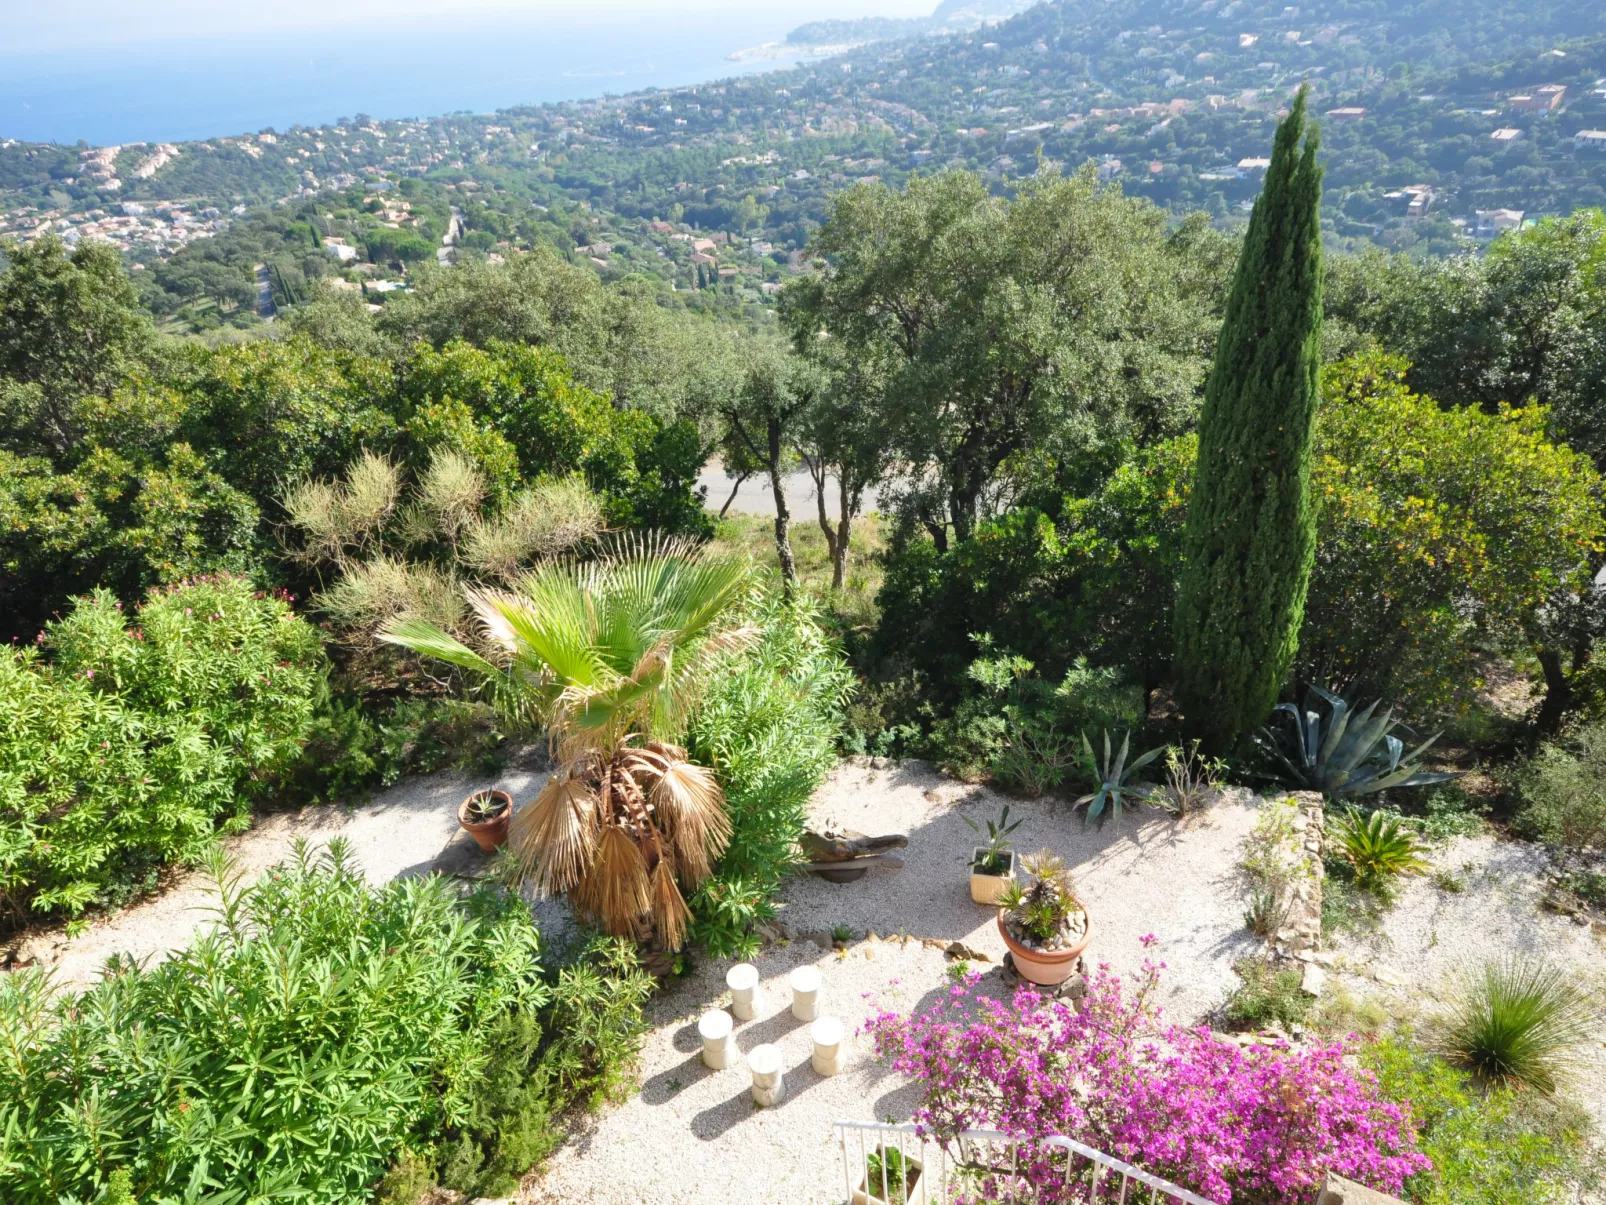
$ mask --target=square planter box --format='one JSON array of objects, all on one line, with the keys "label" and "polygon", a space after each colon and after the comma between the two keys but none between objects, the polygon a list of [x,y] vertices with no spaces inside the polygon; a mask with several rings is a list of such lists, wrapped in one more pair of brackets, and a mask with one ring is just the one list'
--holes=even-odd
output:
[{"label": "square planter box", "polygon": [[1016,866],[1016,853],[1012,850],[1008,853],[1009,863],[1007,870],[1002,874],[978,874],[974,868],[985,847],[976,847],[971,860],[970,887],[971,899],[977,904],[987,906],[996,906],[999,896],[1014,879]]},{"label": "square planter box", "polygon": [[[881,1179],[878,1175],[872,1185],[867,1170],[859,1188],[853,1191],[851,1205],[897,1205],[900,1199],[896,1190],[897,1180],[891,1176],[889,1169],[887,1185],[891,1197],[890,1201],[880,1195],[883,1190]],[[926,1205],[927,1199],[921,1160],[905,1155],[904,1189],[906,1194],[901,1198],[903,1205]]]}]

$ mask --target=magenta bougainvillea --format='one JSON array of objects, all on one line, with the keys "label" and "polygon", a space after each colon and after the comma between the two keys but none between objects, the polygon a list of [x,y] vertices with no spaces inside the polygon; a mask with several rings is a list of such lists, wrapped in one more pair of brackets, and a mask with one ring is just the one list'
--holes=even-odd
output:
[{"label": "magenta bougainvillea", "polygon": [[914,1118],[926,1132],[945,1140],[966,1129],[993,1129],[1023,1140],[1023,1172],[1044,1202],[1057,1201],[1066,1173],[1063,1151],[1033,1147],[1030,1140],[1062,1134],[1125,1160],[1224,1205],[1306,1205],[1328,1169],[1391,1194],[1430,1162],[1415,1150],[1416,1134],[1408,1109],[1384,1100],[1369,1073],[1349,1065],[1343,1043],[1294,1050],[1285,1044],[1242,1049],[1209,1031],[1162,1024],[1153,997],[1164,964],[1148,959],[1133,993],[1104,965],[1090,975],[1081,1007],[1021,988],[1010,1005],[976,993],[974,975],[927,1012],[909,1016],[883,1010],[866,1024],[879,1053],[925,1086],[925,1097]]}]

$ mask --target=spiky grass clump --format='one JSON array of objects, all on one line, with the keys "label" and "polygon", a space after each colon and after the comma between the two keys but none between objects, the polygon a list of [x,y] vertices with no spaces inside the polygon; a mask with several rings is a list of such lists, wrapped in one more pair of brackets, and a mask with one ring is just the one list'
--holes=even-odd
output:
[{"label": "spiky grass clump", "polygon": [[1568,1069],[1574,1049],[1591,1038],[1594,1009],[1586,993],[1556,967],[1531,959],[1487,963],[1481,971],[1470,974],[1461,986],[1459,999],[1443,1022],[1442,1043],[1445,1054],[1472,1070],[1484,1082],[1553,1093]]}]

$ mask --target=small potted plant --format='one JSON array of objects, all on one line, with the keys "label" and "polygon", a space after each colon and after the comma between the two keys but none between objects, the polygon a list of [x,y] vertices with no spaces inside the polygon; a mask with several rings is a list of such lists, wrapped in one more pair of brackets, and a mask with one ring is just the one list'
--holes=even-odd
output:
[{"label": "small potted plant", "polygon": [[1076,895],[1072,879],[1062,859],[1045,849],[1021,860],[1028,881],[1011,881],[999,898],[998,925],[1017,972],[1027,981],[1044,986],[1057,986],[1069,978],[1090,940],[1090,918]]},{"label": "small potted plant", "polygon": [[[987,844],[975,847],[970,863],[970,893],[974,903],[995,907],[1001,894],[1014,879],[1016,858],[1008,836],[1024,822],[1019,820],[1009,824],[1009,807],[1005,805],[997,822],[986,820]],[[962,818],[979,836],[983,830],[967,816]]]},{"label": "small potted plant", "polygon": [[865,1157],[865,1175],[860,1187],[853,1192],[851,1205],[924,1205],[926,1194],[922,1176],[923,1168],[920,1159],[905,1154],[900,1149],[882,1145]]},{"label": "small potted plant", "polygon": [[512,798],[505,790],[493,789],[476,792],[468,796],[459,806],[458,817],[461,826],[485,852],[493,852],[506,843],[512,811]]}]

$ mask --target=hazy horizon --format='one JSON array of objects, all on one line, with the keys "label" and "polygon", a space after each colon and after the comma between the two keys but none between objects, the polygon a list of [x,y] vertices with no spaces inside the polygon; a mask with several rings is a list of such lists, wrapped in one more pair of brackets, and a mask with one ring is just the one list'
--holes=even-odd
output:
[{"label": "hazy horizon", "polygon": [[642,0],[446,5],[440,0],[403,0],[381,9],[375,0],[294,1],[273,9],[211,13],[197,0],[178,0],[139,15],[105,0],[68,0],[48,12],[36,10],[11,22],[0,66],[0,139],[101,145],[137,141],[180,141],[300,124],[319,125],[360,112],[383,118],[422,117],[467,110],[474,112],[696,83],[783,66],[773,61],[731,62],[728,53],[782,37],[802,22],[831,17],[925,15],[936,0],[788,0],[761,8],[722,0],[651,3]]}]

